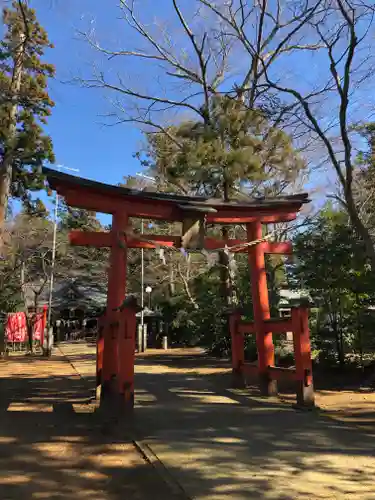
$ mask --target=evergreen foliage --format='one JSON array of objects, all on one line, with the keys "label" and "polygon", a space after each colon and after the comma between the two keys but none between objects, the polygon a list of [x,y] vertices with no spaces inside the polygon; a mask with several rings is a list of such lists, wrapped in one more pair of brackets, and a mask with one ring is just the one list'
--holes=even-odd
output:
[{"label": "evergreen foliage", "polygon": [[[52,47],[46,32],[37,20],[35,10],[28,7],[27,2],[13,1],[11,7],[5,7],[3,11],[3,20],[5,27],[5,33],[3,38],[0,42],[0,172],[4,165],[4,159],[10,157],[11,173],[10,196],[21,199],[24,204],[29,207],[34,204],[29,191],[37,191],[43,188],[43,177],[41,173],[41,167],[45,161],[51,163],[55,161],[51,139],[43,130],[54,104],[48,93],[48,79],[53,77],[55,72],[54,66],[44,61],[45,52]],[[19,92],[14,92],[14,81],[15,69],[17,64],[21,66],[21,79]],[[15,104],[18,108],[15,117],[15,134],[12,125],[12,108]],[[21,56],[18,54],[22,43]]]}]

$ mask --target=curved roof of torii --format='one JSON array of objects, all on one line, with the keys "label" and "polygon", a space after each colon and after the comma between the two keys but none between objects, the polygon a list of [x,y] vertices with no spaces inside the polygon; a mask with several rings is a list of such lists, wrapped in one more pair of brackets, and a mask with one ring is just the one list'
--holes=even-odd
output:
[{"label": "curved roof of torii", "polygon": [[247,202],[240,200],[227,202],[213,198],[185,196],[165,193],[141,191],[107,184],[63,173],[47,168],[42,169],[47,178],[49,186],[63,196],[68,204],[75,207],[106,213],[126,212],[130,217],[140,217],[153,219],[180,220],[189,212],[202,212],[206,213],[207,222],[218,223],[244,223],[259,220],[265,223],[272,222],[293,220],[301,209],[302,205],[309,202],[307,193],[288,195],[271,198],[261,198],[253,199]]}]

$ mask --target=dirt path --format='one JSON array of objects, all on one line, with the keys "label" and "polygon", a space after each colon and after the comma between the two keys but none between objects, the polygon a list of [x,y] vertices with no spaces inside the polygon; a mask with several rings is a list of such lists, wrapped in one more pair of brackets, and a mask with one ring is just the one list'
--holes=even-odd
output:
[{"label": "dirt path", "polygon": [[[190,498],[222,500],[227,499],[355,499],[375,499],[375,394],[345,391],[339,392],[318,391],[317,402],[323,409],[315,412],[299,412],[291,408],[290,404],[277,399],[263,400],[253,389],[231,390],[227,363],[203,356],[197,351],[176,351],[163,353],[154,351],[138,357],[136,368],[136,420],[140,437],[162,461]],[[67,345],[63,348],[77,368],[81,366],[87,376],[94,373],[94,357],[92,348],[84,348],[83,365],[77,352],[84,347]]]},{"label": "dirt path", "polygon": [[[317,400],[323,410],[311,413],[298,412],[278,399],[265,400],[257,396],[255,390],[230,390],[228,364],[203,356],[199,351],[152,352],[138,357],[136,369],[136,401],[135,418],[140,442],[151,449],[191,499],[276,499],[280,500],[306,498],[355,499],[375,499],[375,393],[318,391]],[[56,355],[50,360],[17,356],[7,361],[0,361],[0,499],[85,498],[98,499],[165,499],[176,498],[152,467],[144,460],[130,439],[125,420],[118,433],[103,426],[90,399],[94,389],[95,349],[85,344],[67,344],[62,346],[63,356]]]},{"label": "dirt path", "polygon": [[[137,405],[137,420],[143,431],[143,438],[177,478],[191,497],[199,499],[239,499],[252,498],[281,500],[307,498],[352,499],[375,499],[375,396],[352,393],[341,394],[341,409],[338,395],[318,394],[317,399],[324,409],[318,412],[299,412],[277,399],[264,400],[251,390],[232,390],[226,369],[221,369],[216,361],[194,356],[180,357],[172,355],[146,357],[138,360],[136,383],[138,388]],[[356,400],[360,405],[360,409],[352,402]]]},{"label": "dirt path", "polygon": [[61,499],[88,499],[92,500],[123,499],[168,499],[174,497],[152,467],[143,458],[130,440],[104,428],[102,423],[95,415],[94,408],[89,399],[93,385],[90,379],[81,379],[68,360],[55,354],[51,360],[33,358],[22,356],[12,357],[7,361],[0,361],[0,500]]}]

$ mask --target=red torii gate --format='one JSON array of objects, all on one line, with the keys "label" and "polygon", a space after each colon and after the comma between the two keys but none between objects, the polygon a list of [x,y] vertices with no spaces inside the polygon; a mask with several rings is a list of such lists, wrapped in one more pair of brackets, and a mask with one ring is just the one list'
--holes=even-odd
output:
[{"label": "red torii gate", "polygon": [[[276,393],[276,380],[284,377],[297,383],[297,400],[300,404],[313,405],[314,401],[308,320],[308,308],[303,306],[292,308],[292,319],[271,320],[265,266],[265,254],[292,254],[291,242],[269,242],[262,239],[262,224],[291,221],[295,219],[303,204],[308,202],[308,194],[302,194],[257,200],[248,203],[240,202],[223,202],[219,200],[140,191],[105,184],[43,168],[49,186],[63,196],[68,204],[74,207],[112,214],[112,228],[110,232],[89,232],[71,231],[70,238],[71,244],[111,248],[106,313],[103,326],[104,347],[99,345],[98,354],[101,371],[102,402],[120,397],[125,406],[134,406],[134,361],[136,322],[134,304],[130,303],[121,309],[126,293],[127,263],[127,248],[155,248],[158,244],[177,248],[181,243],[181,238],[167,235],[144,235],[140,238],[129,230],[129,217],[173,221],[184,221],[197,215],[197,211],[204,214],[205,223],[214,224],[246,224],[248,240],[230,240],[222,241],[204,237],[204,248],[211,250],[239,245],[237,251],[248,252],[254,313],[254,322],[243,322],[239,311],[232,311],[229,321],[232,344],[232,365],[235,376],[243,379],[248,372],[256,371],[259,377],[261,393],[266,396]],[[272,334],[293,331],[295,359],[295,369],[275,368],[274,349]],[[256,334],[258,363],[255,367],[244,362],[244,334]],[[250,246],[242,245],[257,240],[261,242]]]}]

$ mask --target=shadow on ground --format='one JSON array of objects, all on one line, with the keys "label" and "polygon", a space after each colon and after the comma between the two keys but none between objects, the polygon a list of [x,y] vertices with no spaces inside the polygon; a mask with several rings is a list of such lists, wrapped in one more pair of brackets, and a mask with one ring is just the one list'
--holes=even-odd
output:
[{"label": "shadow on ground", "polygon": [[[281,500],[300,498],[375,498],[375,488],[373,480],[375,472],[375,407],[373,401],[368,403],[368,409],[359,416],[348,415],[345,421],[339,420],[332,414],[322,411],[305,412],[296,410],[276,399],[266,400],[257,395],[256,387],[243,390],[230,389],[231,381],[227,370],[219,369],[225,365],[203,356],[175,356],[169,354],[143,357],[137,360],[136,386],[136,420],[139,434],[150,446],[180,482],[191,497],[212,499],[269,498]],[[216,372],[202,374],[202,368],[219,368]]]},{"label": "shadow on ground", "polygon": [[[94,413],[87,413],[94,383],[87,366],[95,361],[94,353],[78,344],[69,354],[69,359],[78,371],[84,365],[86,376],[84,380],[73,374],[28,378],[16,377],[0,379],[0,499],[48,498],[133,499],[174,498],[164,483],[133,448],[129,435],[134,432],[141,443],[149,446],[162,461],[190,498],[209,499],[274,499],[281,500],[303,498],[371,499],[375,497],[374,474],[375,415],[373,401],[364,402],[361,414],[337,418],[331,411],[300,412],[276,399],[265,400],[258,395],[255,387],[244,390],[231,389],[231,380],[226,364],[200,354],[174,355],[170,353],[137,357],[135,385],[136,389],[136,405],[134,413],[135,431],[130,421],[122,418],[115,427],[113,423],[107,425]],[[25,360],[25,369],[32,373]]]},{"label": "shadow on ground", "polygon": [[[85,380],[71,373],[71,366],[65,361],[68,375],[37,377],[38,365],[45,372],[43,361],[33,358],[17,358],[14,363],[18,370],[23,367],[33,378],[6,375],[0,379],[0,499],[88,499],[93,500],[116,499],[160,499],[177,498],[136,449],[133,444],[126,426],[121,426],[121,430],[113,424],[104,425],[103,418],[98,416],[90,402],[94,380],[89,378]],[[7,371],[12,370],[12,359],[7,364]],[[4,364],[0,363],[0,375],[4,370]],[[60,363],[63,358],[56,357],[55,362]]]}]

